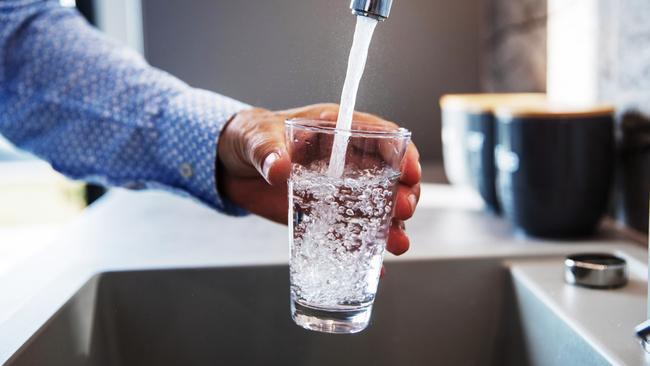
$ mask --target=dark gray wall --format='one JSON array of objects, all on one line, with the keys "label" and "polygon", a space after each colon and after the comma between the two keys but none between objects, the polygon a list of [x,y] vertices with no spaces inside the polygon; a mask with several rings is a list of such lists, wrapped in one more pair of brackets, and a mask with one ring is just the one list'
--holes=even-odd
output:
[{"label": "dark gray wall", "polygon": [[[273,109],[285,108],[319,102],[338,102],[343,81],[355,19],[348,11],[348,0],[143,0],[145,54],[151,63],[176,75],[194,86],[214,90],[252,104]],[[482,0],[395,0],[390,19],[377,27],[365,75],[359,93],[357,109],[382,115],[411,129],[424,160],[436,160],[441,158],[439,96],[445,93],[479,91]]]},{"label": "dark gray wall", "polygon": [[547,0],[489,0],[487,7],[487,16],[488,20],[484,51],[485,56],[482,89],[492,92],[546,92],[547,26]]}]

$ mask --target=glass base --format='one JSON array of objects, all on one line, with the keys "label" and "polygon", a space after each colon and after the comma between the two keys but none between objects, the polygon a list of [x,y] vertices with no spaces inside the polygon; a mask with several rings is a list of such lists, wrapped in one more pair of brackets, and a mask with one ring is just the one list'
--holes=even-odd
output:
[{"label": "glass base", "polygon": [[372,305],[359,308],[340,310],[328,310],[310,307],[302,304],[296,301],[292,301],[291,306],[292,318],[296,324],[306,329],[325,333],[344,334],[350,334],[360,332],[366,328],[370,319],[372,309]]}]

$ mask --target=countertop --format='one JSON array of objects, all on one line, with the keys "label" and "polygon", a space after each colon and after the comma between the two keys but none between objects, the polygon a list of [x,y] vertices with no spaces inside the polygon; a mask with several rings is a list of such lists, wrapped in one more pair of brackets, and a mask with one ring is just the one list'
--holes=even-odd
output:
[{"label": "countertop", "polygon": [[[234,218],[221,215],[188,199],[154,191],[137,192],[115,189],[86,211],[41,249],[0,272],[0,364],[2,364],[94,274],[109,270],[251,265],[288,263],[287,228],[256,217]],[[411,240],[411,250],[399,258],[387,254],[387,261],[493,256],[513,258],[529,255],[562,255],[578,251],[608,250],[615,251],[624,250],[638,260],[635,265],[642,273],[647,253],[646,247],[606,225],[594,238],[577,241],[554,241],[531,238],[515,232],[507,221],[483,211],[480,199],[470,192],[444,185],[424,184],[420,206],[414,217],[406,223]]]}]

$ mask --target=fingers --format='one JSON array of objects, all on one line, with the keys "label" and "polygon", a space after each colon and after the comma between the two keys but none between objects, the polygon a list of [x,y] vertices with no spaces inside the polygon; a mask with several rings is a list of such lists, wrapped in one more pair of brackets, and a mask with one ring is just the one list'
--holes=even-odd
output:
[{"label": "fingers", "polygon": [[[311,106],[294,109],[286,111],[293,114],[297,117],[308,118],[316,118],[328,121],[336,121],[338,118],[339,109],[340,109],[338,104],[327,103],[325,104],[318,104]],[[360,122],[385,123],[389,124],[393,127],[397,127],[397,125],[391,122],[389,122],[375,115],[367,113],[354,111],[353,121]]]},{"label": "fingers", "polygon": [[249,162],[268,183],[272,185],[286,181],[290,164],[290,160],[285,145],[283,129],[270,125],[266,128],[258,127],[253,129],[254,133],[246,134],[247,140],[247,150]]},{"label": "fingers", "polygon": [[421,178],[421,166],[419,160],[419,153],[417,149],[413,143],[410,143],[407,148],[402,164],[401,171],[402,169],[402,174],[400,179],[401,183],[405,184],[409,186],[414,186],[420,182]]},{"label": "fingers", "polygon": [[412,217],[412,216],[415,211],[420,194],[420,185],[416,184],[415,186],[411,187],[404,184],[399,184],[397,190],[397,195],[395,205],[394,218],[401,220],[406,220]]},{"label": "fingers", "polygon": [[277,159],[273,161],[268,169],[267,173],[265,177],[266,181],[273,186],[285,185],[289,177],[291,169],[291,161],[289,155],[285,153]]},{"label": "fingers", "polygon": [[392,125],[395,125],[391,122],[387,121],[384,119],[378,116],[372,114],[361,112],[355,112],[354,115],[353,119],[354,121],[363,122],[384,123]]},{"label": "fingers", "polygon": [[318,104],[312,105],[276,112],[277,114],[287,118],[295,118],[318,119],[330,120],[331,121],[336,120],[338,114],[339,106],[333,103],[322,103]]},{"label": "fingers", "polygon": [[[395,123],[382,119],[382,118],[372,114],[360,112],[354,112],[353,119],[354,122],[362,122],[371,123],[384,124],[392,128],[397,128],[397,125]],[[337,121],[339,109],[337,105],[336,108],[329,108],[321,113],[319,117],[323,120],[332,121]]]},{"label": "fingers", "polygon": [[400,255],[404,253],[409,249],[410,245],[409,239],[404,230],[404,223],[400,220],[396,220],[394,219],[390,228],[389,233],[386,249],[390,252],[395,255]]},{"label": "fingers", "polygon": [[338,118],[338,112],[339,108],[337,107],[338,108],[325,110],[320,113],[319,118],[320,119],[328,121],[336,121]]}]

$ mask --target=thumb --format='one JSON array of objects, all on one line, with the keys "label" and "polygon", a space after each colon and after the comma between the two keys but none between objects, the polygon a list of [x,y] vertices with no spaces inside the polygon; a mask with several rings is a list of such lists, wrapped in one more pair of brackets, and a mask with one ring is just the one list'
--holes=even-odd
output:
[{"label": "thumb", "polygon": [[289,156],[285,149],[284,151],[270,153],[265,159],[260,173],[269,184],[273,186],[278,186],[286,184],[290,174],[291,164]]},{"label": "thumb", "polygon": [[285,146],[283,134],[278,131],[267,131],[255,137],[250,146],[249,153],[249,160],[258,172],[269,184],[273,186],[285,184],[289,176],[291,162]]}]

